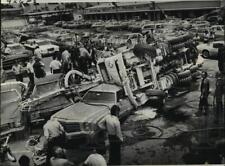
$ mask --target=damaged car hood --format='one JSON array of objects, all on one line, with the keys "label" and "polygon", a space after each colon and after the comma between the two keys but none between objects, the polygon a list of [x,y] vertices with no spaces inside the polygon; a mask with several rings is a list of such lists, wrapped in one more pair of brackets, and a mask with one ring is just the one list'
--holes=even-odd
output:
[{"label": "damaged car hood", "polygon": [[107,106],[94,104],[88,104],[81,102],[79,102],[60,111],[53,115],[52,118],[55,118],[59,120],[59,121],[74,122],[93,122],[99,119],[100,119],[108,114],[109,114],[109,109]]}]

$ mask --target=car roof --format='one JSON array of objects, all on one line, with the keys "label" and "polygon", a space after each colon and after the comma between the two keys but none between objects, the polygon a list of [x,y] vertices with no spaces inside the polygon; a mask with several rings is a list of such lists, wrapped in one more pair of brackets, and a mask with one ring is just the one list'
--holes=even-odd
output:
[{"label": "car roof", "polygon": [[114,93],[121,90],[123,88],[113,84],[101,84],[91,89],[90,91],[99,91],[106,92],[110,92]]}]

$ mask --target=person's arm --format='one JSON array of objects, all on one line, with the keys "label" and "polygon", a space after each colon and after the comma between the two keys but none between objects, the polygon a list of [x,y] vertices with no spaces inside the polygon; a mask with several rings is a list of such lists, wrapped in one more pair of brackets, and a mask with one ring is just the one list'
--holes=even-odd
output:
[{"label": "person's arm", "polygon": [[50,72],[53,73],[52,65],[52,61],[49,66],[50,68]]},{"label": "person's arm", "polygon": [[60,67],[61,69],[62,65],[60,61],[58,61]]},{"label": "person's arm", "polygon": [[15,72],[15,66],[13,66],[12,69],[13,72]]},{"label": "person's arm", "polygon": [[49,138],[49,133],[47,128],[46,127],[45,125],[43,128],[44,132],[44,135],[48,141]]},{"label": "person's arm", "polygon": [[123,142],[123,138],[122,134],[119,120],[117,118],[118,121],[116,127],[116,134],[119,138],[121,142]]},{"label": "person's arm", "polygon": [[89,162],[89,155],[88,158],[84,161],[83,166],[88,166]]}]

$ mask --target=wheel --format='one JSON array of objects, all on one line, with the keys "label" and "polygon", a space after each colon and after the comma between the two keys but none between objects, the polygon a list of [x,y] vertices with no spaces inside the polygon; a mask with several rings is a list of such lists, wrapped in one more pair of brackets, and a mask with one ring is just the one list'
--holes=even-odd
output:
[{"label": "wheel", "polygon": [[210,55],[208,50],[203,50],[202,53],[202,57],[204,58],[208,58]]}]

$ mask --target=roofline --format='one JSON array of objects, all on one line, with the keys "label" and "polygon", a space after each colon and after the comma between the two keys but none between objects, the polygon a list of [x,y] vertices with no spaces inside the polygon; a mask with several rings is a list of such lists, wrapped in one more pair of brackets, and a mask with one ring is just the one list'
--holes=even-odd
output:
[{"label": "roofline", "polygon": [[45,11],[41,12],[29,13],[22,14],[22,16],[34,16],[48,14],[62,13],[65,12],[73,12],[73,10],[71,9],[66,9],[68,10],[64,10],[50,11]]},{"label": "roofline", "polygon": [[[108,11],[104,12],[105,11],[97,12],[87,12],[83,14],[85,15],[99,14],[103,14],[118,13],[131,13],[136,12],[134,13],[141,12],[148,12],[152,11],[150,12],[156,11],[160,12],[162,10],[157,9],[155,10],[140,10],[130,11],[132,10],[128,11],[114,11],[106,12]],[[212,9],[218,9],[221,7],[202,7],[201,9],[197,8],[187,8],[171,9],[162,9],[166,12],[167,11],[173,11],[188,10],[197,10]]]},{"label": "roofline", "polygon": [[[153,0],[153,1],[137,1],[131,2],[133,1],[129,2],[130,1],[126,2],[116,2],[116,3],[118,7],[123,6],[131,6],[145,4],[152,4],[154,2],[157,4],[162,3],[169,3],[184,2],[196,2],[196,0]],[[90,7],[85,8],[85,10],[92,9],[99,9],[111,7],[115,7],[114,6],[112,3],[108,2],[107,4],[102,4]],[[221,2],[221,0],[197,0],[199,2]],[[131,3],[133,4],[130,4]]]}]

